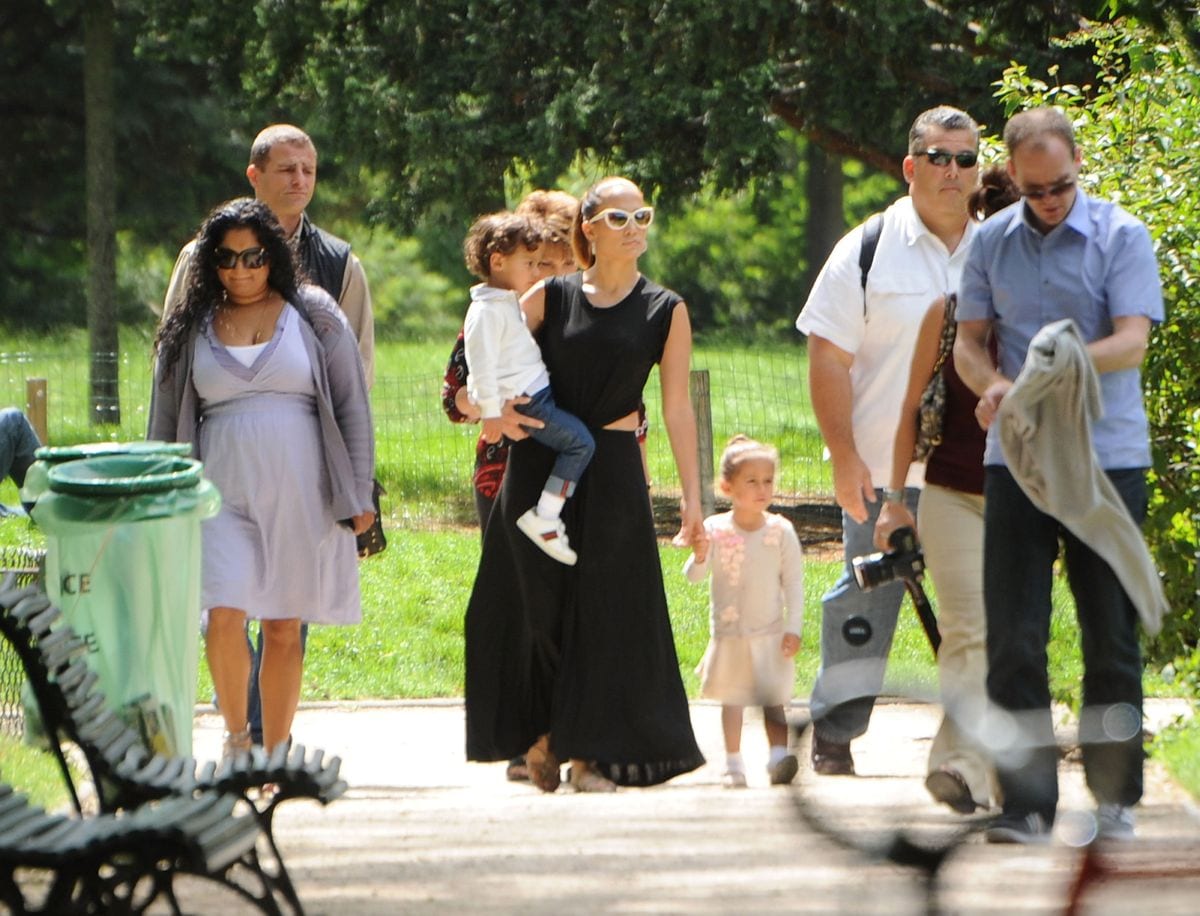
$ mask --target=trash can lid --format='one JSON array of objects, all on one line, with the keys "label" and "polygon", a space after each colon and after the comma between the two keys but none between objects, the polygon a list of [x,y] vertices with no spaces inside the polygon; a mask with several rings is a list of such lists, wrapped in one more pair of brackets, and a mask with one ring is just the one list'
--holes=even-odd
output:
[{"label": "trash can lid", "polygon": [[35,452],[35,458],[50,464],[81,459],[112,455],[134,454],[139,455],[171,455],[185,457],[191,456],[192,448],[191,443],[150,440],[148,441],[120,442],[105,441],[64,446],[41,446]]},{"label": "trash can lid", "polygon": [[56,464],[48,470],[49,486],[52,491],[82,496],[103,496],[139,494],[194,487],[201,482],[202,463],[196,460],[177,456],[146,454],[120,454],[101,456]]}]

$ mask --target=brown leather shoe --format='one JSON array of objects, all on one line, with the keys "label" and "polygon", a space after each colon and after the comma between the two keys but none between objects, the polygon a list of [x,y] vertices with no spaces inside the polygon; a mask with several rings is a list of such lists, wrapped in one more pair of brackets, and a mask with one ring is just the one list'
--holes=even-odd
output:
[{"label": "brown leather shoe", "polygon": [[962,814],[972,814],[978,807],[963,776],[959,772],[948,766],[942,766],[927,775],[925,782],[926,789],[934,799],[948,806],[956,812]]},{"label": "brown leather shoe", "polygon": [[812,749],[811,758],[813,771],[818,774],[825,775],[855,775],[854,764],[850,749],[850,742],[840,743],[821,738],[818,733],[814,731],[812,741]]}]

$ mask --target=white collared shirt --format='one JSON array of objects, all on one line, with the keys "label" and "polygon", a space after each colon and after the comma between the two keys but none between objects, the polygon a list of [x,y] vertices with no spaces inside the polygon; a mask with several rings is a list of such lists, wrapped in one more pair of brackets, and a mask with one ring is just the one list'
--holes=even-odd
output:
[{"label": "white collared shirt", "polygon": [[[867,278],[865,315],[859,260],[864,225],[859,225],[840,240],[825,263],[795,324],[803,334],[820,336],[854,356],[850,372],[853,404],[852,426],[857,452],[867,465],[876,487],[886,486],[890,477],[894,436],[909,377],[912,355],[922,318],[937,297],[957,289],[976,224],[968,220],[963,237],[953,253],[921,221],[907,194],[887,208],[875,256]],[[919,487],[923,484],[924,464],[911,464],[906,485]]]}]

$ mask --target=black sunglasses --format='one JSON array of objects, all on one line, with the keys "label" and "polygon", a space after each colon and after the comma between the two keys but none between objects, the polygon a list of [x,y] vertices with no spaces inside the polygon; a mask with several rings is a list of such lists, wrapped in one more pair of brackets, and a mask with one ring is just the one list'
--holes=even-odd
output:
[{"label": "black sunglasses", "polygon": [[267,263],[268,255],[264,248],[256,246],[236,252],[224,247],[218,248],[214,251],[213,262],[218,269],[230,270],[235,268],[240,260],[244,267],[248,269],[257,269],[262,267]]},{"label": "black sunglasses", "polygon": [[913,153],[913,155],[925,155],[933,166],[945,167],[953,159],[959,168],[965,169],[974,167],[978,160],[978,154],[973,151],[962,151],[955,153],[934,148]]},{"label": "black sunglasses", "polygon": [[1069,179],[1047,187],[1028,190],[1026,189],[1019,189],[1021,195],[1025,198],[1031,200],[1039,201],[1047,197],[1059,197],[1064,195],[1070,191],[1075,185],[1075,179]]}]

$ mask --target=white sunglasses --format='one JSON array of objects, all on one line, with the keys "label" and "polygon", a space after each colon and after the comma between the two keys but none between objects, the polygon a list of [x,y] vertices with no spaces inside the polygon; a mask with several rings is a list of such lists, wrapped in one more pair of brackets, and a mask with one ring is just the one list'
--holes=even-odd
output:
[{"label": "white sunglasses", "polygon": [[654,207],[646,206],[636,209],[631,213],[627,210],[616,208],[607,208],[585,220],[590,223],[603,217],[605,224],[613,230],[622,230],[628,225],[631,219],[636,227],[642,229],[648,228],[654,220]]}]

